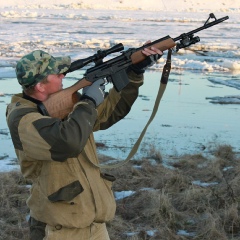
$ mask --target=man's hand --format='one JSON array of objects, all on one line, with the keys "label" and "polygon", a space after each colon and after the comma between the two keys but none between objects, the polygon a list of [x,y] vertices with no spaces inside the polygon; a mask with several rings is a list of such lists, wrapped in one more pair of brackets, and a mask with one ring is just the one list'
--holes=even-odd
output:
[{"label": "man's hand", "polygon": [[[131,65],[130,67],[135,73],[140,74],[144,73],[147,68],[153,65],[157,62],[158,59],[160,59],[163,53],[158,49],[152,46],[153,47],[148,48],[144,48],[142,51],[142,52],[147,58],[141,62],[140,62],[136,64]],[[143,45],[145,45],[151,42],[152,41],[148,41]]]},{"label": "man's hand", "polygon": [[105,94],[105,81],[104,79],[100,79],[96,81],[91,85],[83,88],[82,95],[81,99],[87,98],[93,101],[95,104],[97,106],[103,102]]}]

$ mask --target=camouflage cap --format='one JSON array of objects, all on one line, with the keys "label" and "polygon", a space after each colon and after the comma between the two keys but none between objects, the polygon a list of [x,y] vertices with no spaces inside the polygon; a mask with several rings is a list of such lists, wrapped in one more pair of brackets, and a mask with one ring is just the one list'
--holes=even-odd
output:
[{"label": "camouflage cap", "polygon": [[16,69],[16,73],[19,84],[26,88],[35,84],[41,81],[50,74],[58,74],[66,72],[69,68],[71,64],[71,60],[70,57],[54,57],[47,53],[41,50],[36,50],[24,56],[17,62]]}]

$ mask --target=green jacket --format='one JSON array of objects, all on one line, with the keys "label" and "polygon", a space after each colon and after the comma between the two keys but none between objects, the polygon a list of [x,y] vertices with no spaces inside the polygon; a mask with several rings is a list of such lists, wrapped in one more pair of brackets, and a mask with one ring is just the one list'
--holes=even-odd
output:
[{"label": "green jacket", "polygon": [[21,94],[14,95],[11,102],[7,108],[7,121],[16,153],[18,158],[23,176],[33,182],[27,202],[32,217],[53,226],[59,225],[70,228],[83,228],[88,226],[93,222],[105,222],[110,220],[114,217],[116,205],[112,189],[113,176],[101,173],[100,169],[93,165],[99,163],[97,155],[93,132],[99,130],[103,130],[108,128],[126,116],[138,95],[138,90],[143,82],[143,76],[128,72],[130,82],[121,92],[117,92],[113,87],[109,92],[103,103],[99,105],[97,109],[90,102],[80,101],[74,106],[73,110],[65,120],[43,116],[38,112],[36,104],[23,98]]}]

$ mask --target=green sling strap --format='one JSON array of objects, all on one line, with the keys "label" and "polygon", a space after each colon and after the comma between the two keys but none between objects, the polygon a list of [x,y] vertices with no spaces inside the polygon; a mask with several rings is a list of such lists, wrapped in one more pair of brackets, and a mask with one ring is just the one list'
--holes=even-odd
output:
[{"label": "green sling strap", "polygon": [[114,164],[101,164],[97,165],[93,163],[92,164],[99,168],[104,169],[116,168],[122,166],[128,162],[135,154],[136,153],[143,138],[146,132],[148,127],[154,118],[157,112],[160,102],[165,90],[167,85],[170,72],[171,68],[171,58],[172,50],[170,49],[169,48],[168,52],[166,64],[164,66],[161,79],[159,88],[152,113],[147,123],[141,133],[139,137],[135,143],[132,149],[128,155],[126,159],[118,163]]}]

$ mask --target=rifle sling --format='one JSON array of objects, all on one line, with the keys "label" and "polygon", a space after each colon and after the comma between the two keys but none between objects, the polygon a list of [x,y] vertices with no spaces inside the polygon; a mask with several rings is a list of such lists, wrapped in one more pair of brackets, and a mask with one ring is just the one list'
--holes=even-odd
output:
[{"label": "rifle sling", "polygon": [[172,50],[168,48],[168,52],[166,64],[164,66],[163,70],[160,84],[157,96],[155,102],[153,110],[151,115],[147,123],[141,133],[139,137],[135,143],[132,149],[126,159],[118,163],[114,164],[103,164],[95,165],[93,162],[92,164],[99,168],[103,169],[107,169],[116,168],[122,166],[128,162],[135,154],[136,153],[143,138],[146,132],[148,127],[154,118],[156,114],[162,97],[166,88],[171,68],[171,58]]}]

